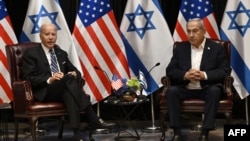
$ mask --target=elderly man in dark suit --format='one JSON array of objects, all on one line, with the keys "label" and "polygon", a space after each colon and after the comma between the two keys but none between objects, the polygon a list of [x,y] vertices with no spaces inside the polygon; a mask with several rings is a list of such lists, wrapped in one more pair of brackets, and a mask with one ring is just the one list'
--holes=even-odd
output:
[{"label": "elderly man in dark suit", "polygon": [[219,101],[223,93],[223,87],[222,83],[225,77],[231,74],[231,69],[226,57],[224,49],[221,45],[216,43],[205,37],[206,31],[202,19],[192,19],[188,21],[186,26],[187,30],[188,41],[183,42],[174,49],[172,58],[166,70],[166,74],[170,79],[172,84],[173,85],[166,90],[166,94],[168,99],[169,115],[170,125],[174,131],[173,141],[178,141],[182,140],[181,135],[180,110],[180,105],[181,101],[185,99],[196,98],[202,99],[206,101],[205,108],[205,116],[203,124],[203,129],[199,137],[199,141],[204,141],[208,140],[208,135],[210,130],[214,129],[215,123],[215,118]]},{"label": "elderly man in dark suit", "polygon": [[39,101],[46,102],[51,102],[55,101],[64,103],[69,115],[70,124],[73,129],[74,133],[74,137],[76,141],[83,140],[81,136],[80,129],[80,110],[84,110],[86,119],[87,119],[89,124],[89,128],[100,128],[105,126],[98,117],[92,108],[90,101],[86,94],[84,92],[81,83],[82,78],[81,74],[77,69],[70,61],[66,52],[55,45],[57,37],[57,30],[55,25],[49,23],[41,25],[40,33],[41,45],[36,48],[31,48],[26,51],[23,56],[22,68],[23,74],[24,79],[30,81],[32,85],[33,90],[35,99]]}]

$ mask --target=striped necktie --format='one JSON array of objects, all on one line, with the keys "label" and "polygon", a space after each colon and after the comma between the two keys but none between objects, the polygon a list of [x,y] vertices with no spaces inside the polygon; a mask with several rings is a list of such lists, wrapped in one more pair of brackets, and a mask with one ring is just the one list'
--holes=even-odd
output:
[{"label": "striped necktie", "polygon": [[57,73],[55,72],[59,72],[59,67],[58,69],[57,61],[55,53],[53,49],[49,49],[51,50],[48,52],[50,52],[51,60],[51,65],[50,66],[52,74]]}]

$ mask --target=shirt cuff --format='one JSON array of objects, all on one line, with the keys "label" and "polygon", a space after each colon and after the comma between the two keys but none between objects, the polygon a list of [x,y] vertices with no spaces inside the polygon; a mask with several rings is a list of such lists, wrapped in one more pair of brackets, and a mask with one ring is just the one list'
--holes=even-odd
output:
[{"label": "shirt cuff", "polygon": [[47,84],[50,84],[50,79],[53,77],[49,77],[47,80]]},{"label": "shirt cuff", "polygon": [[207,79],[207,75],[205,71],[204,70],[204,75],[206,81]]}]

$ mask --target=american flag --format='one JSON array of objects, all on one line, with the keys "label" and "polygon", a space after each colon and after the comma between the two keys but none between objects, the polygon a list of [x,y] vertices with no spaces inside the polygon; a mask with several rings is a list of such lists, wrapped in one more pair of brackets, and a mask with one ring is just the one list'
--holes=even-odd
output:
[{"label": "american flag", "polygon": [[111,84],[112,88],[116,90],[117,91],[118,90],[124,85],[121,79],[118,78],[117,75],[114,74],[112,78],[112,80]]},{"label": "american flag", "polygon": [[217,39],[219,39],[220,38],[218,30],[218,27],[216,22],[215,17],[213,10],[213,6],[211,2],[211,0],[182,0],[182,2],[178,16],[178,18],[173,36],[174,40],[177,41],[182,41],[187,40],[186,28],[186,24],[189,19],[196,18],[201,18],[203,21],[207,30],[207,32],[206,36],[210,38]]},{"label": "american flag", "polygon": [[[80,0],[80,3],[73,32],[73,39],[75,43],[78,53],[86,82],[85,88],[86,92],[91,94],[91,102],[94,103],[100,101],[111,94],[111,85],[108,76],[116,74],[120,77],[126,78],[129,77],[129,71],[127,59],[125,51],[124,45],[121,38],[119,29],[117,25],[113,11],[109,2],[109,0]],[[103,71],[93,69],[95,65],[103,70]]]},{"label": "american flag", "polygon": [[0,104],[4,103],[8,103],[12,101],[13,99],[12,91],[11,88],[10,77],[8,68],[8,64],[6,56],[5,47],[6,46],[4,45],[17,43],[17,40],[14,32],[13,29],[10,18],[7,11],[5,3],[3,0],[0,0],[0,39],[1,37],[0,44],[1,44],[0,47]]}]

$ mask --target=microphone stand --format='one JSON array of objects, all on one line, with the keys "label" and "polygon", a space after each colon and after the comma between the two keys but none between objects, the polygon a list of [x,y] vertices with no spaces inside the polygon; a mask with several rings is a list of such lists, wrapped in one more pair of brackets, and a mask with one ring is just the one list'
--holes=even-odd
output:
[{"label": "microphone stand", "polygon": [[153,94],[151,94],[151,111],[152,125],[151,127],[146,127],[146,129],[144,129],[148,132],[152,131],[151,132],[151,133],[160,132],[160,127],[156,127],[155,124],[154,108],[154,101]]},{"label": "microphone stand", "polygon": [[[145,130],[147,133],[153,133],[160,132],[160,127],[156,127],[155,125],[155,121],[154,106],[154,99],[153,94],[152,92],[150,96],[151,98],[151,111],[152,125],[151,127],[146,127]],[[149,75],[151,71],[156,67],[160,65],[159,61],[158,63],[151,68],[148,72]]]}]

